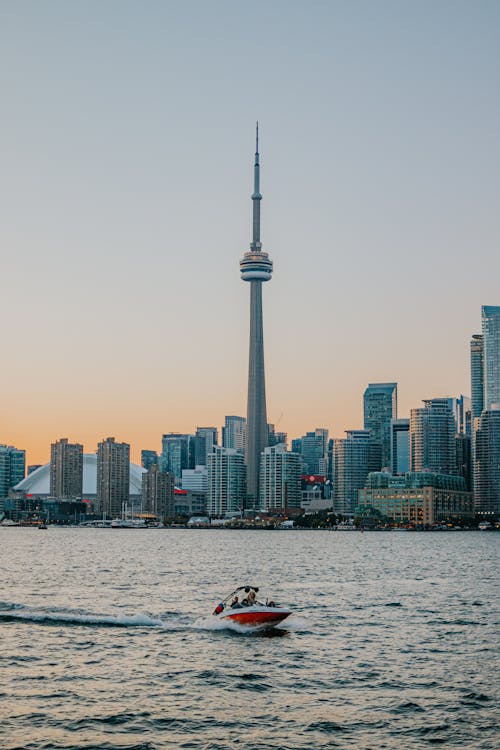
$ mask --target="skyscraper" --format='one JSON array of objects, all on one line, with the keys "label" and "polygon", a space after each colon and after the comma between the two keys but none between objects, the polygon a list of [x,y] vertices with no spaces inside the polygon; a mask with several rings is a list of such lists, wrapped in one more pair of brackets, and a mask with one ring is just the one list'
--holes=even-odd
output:
[{"label": "skyscraper", "polygon": [[347,514],[353,513],[357,505],[358,497],[358,490],[364,487],[369,469],[371,434],[369,430],[347,430],[345,439],[335,439],[334,444],[334,461],[335,465],[334,480],[334,501],[333,506],[336,513]]},{"label": "skyscraper", "polygon": [[450,407],[449,398],[424,399],[424,408],[411,409],[410,416],[410,471],[431,471],[442,474],[457,474],[455,441],[456,425],[455,417]]},{"label": "skyscraper", "polygon": [[378,449],[378,454],[375,459],[376,451],[371,451],[374,458],[374,463],[379,464],[376,469],[389,467],[391,452],[391,438],[390,429],[391,419],[397,418],[397,383],[370,383],[364,393],[363,401],[364,411],[364,430],[371,429],[371,436],[374,444]]},{"label": "skyscraper", "polygon": [[264,510],[284,510],[288,508],[299,508],[301,503],[301,485],[302,463],[301,457],[297,454],[287,451],[284,443],[264,448],[261,458],[260,483],[260,508]]},{"label": "skyscraper", "polygon": [[62,438],[51,445],[50,478],[50,495],[59,499],[66,498],[81,498],[82,494],[83,480],[83,445],[79,444],[70,444],[67,438]]},{"label": "skyscraper", "polygon": [[262,283],[271,280],[273,264],[267,253],[263,251],[260,236],[260,204],[262,197],[260,190],[260,175],[258,129],[257,124],[254,170],[254,190],[252,195],[253,209],[253,236],[249,251],[245,253],[240,263],[241,279],[250,283],[250,322],[247,418],[246,455],[248,495],[257,500],[259,492],[259,465],[261,453],[267,445],[268,435],[267,426],[263,334],[262,292]]},{"label": "skyscraper", "polygon": [[18,449],[13,446],[0,445],[0,499],[7,497],[9,489],[13,487],[25,477],[25,450]]},{"label": "skyscraper", "polygon": [[129,502],[130,470],[130,445],[125,443],[116,443],[114,437],[109,437],[98,444],[97,457],[97,486],[96,509],[97,514],[111,518],[120,516],[124,505]]},{"label": "skyscraper", "polygon": [[392,419],[390,424],[391,436],[391,455],[390,464],[392,475],[402,475],[409,471],[409,453],[410,455],[409,441],[410,420],[406,418],[401,419]]},{"label": "skyscraper", "polygon": [[194,437],[194,466],[207,466],[207,456],[211,453],[213,445],[218,445],[218,432],[216,427],[197,427],[195,436]]},{"label": "skyscraper", "polygon": [[491,409],[485,409],[480,417],[475,420],[474,480],[474,504],[476,513],[484,514],[487,518],[500,518],[500,404],[493,404]]},{"label": "skyscraper", "polygon": [[160,463],[159,462],[158,452],[152,450],[145,449],[141,451],[141,464],[147,471],[152,465]]},{"label": "skyscraper", "polygon": [[225,424],[222,428],[222,443],[223,447],[228,448],[235,449],[245,454],[246,434],[246,417],[231,415],[225,417]]},{"label": "skyscraper", "polygon": [[482,306],[482,330],[484,350],[484,399],[483,408],[489,410],[493,404],[500,404],[500,306]]},{"label": "skyscraper", "polygon": [[234,449],[224,448],[220,446],[214,446],[212,452],[208,458],[208,512],[210,516],[223,516],[229,512],[240,512],[245,508],[246,494],[246,468],[243,454]]},{"label": "skyscraper", "polygon": [[192,440],[192,436],[188,434],[172,433],[162,435],[162,452],[160,460],[160,467],[162,471],[169,471],[174,474],[176,482],[181,482],[182,470],[194,466],[194,457],[191,463],[190,450]]},{"label": "skyscraper", "polygon": [[480,334],[474,334],[471,339],[470,346],[471,380],[471,410],[472,420],[480,416],[483,410],[484,398],[484,353],[483,336]]},{"label": "skyscraper", "polygon": [[160,471],[157,464],[152,464],[148,470],[142,476],[142,510],[146,513],[152,513],[161,519],[174,516],[174,475],[170,472],[164,472]]},{"label": "skyscraper", "polygon": [[[300,450],[303,462],[303,473],[314,475],[326,475],[326,456],[328,444],[328,430],[324,428],[316,428],[315,431],[308,432],[300,438]],[[299,444],[292,442],[292,449],[296,448]]]}]

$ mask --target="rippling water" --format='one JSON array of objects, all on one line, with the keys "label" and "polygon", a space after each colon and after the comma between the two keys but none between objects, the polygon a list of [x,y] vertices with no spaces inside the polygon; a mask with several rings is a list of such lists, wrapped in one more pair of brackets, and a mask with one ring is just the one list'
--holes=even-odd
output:
[{"label": "rippling water", "polygon": [[[244,531],[52,529],[0,528],[0,558],[3,584],[0,593],[0,745],[4,750],[54,748],[90,749],[225,748],[302,750],[319,748],[394,749],[421,748],[439,744],[451,748],[496,748],[499,718],[497,589],[499,533],[358,533],[291,531],[254,532]],[[296,613],[272,637],[218,629],[208,614],[218,599],[243,581],[258,585]]]}]

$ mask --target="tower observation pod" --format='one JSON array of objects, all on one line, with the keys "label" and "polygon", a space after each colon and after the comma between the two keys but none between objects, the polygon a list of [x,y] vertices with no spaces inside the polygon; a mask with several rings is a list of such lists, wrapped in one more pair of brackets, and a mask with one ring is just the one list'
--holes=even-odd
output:
[{"label": "tower observation pod", "polygon": [[263,251],[260,236],[260,206],[262,198],[260,190],[259,133],[257,122],[256,135],[256,148],[254,166],[254,190],[252,195],[253,211],[253,237],[249,251],[245,253],[240,263],[241,279],[250,283],[250,319],[249,362],[246,447],[247,481],[247,491],[249,499],[254,508],[258,506],[260,454],[268,444],[263,336],[262,283],[270,280],[273,272],[273,264],[267,253]]}]

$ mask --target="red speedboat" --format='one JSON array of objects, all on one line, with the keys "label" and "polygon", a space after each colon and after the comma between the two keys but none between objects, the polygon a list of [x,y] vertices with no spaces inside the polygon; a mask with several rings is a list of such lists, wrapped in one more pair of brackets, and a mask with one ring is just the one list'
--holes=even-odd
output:
[{"label": "red speedboat", "polygon": [[291,610],[276,605],[274,601],[259,602],[256,598],[259,588],[254,586],[241,586],[231,593],[228,597],[219,603],[213,613],[221,622],[234,623],[246,627],[264,629],[275,627],[291,614]]}]

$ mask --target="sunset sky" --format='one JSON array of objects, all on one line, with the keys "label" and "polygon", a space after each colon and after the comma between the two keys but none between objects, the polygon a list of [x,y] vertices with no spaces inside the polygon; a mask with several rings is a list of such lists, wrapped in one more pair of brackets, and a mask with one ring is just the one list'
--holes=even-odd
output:
[{"label": "sunset sky", "polygon": [[500,4],[495,1],[297,1],[214,2],[0,0],[0,302],[2,309],[0,442],[27,449],[27,463],[48,462],[51,441],[66,436],[92,450],[107,435],[131,443],[134,461],[142,448],[160,449],[161,433],[223,423],[225,414],[246,414],[249,289],[239,278],[239,261],[251,238],[251,190],[255,119],[261,127],[262,240],[275,265],[274,279],[263,287],[268,417],[292,438],[318,426],[329,427],[332,437],[362,425],[362,393],[368,382],[398,381],[400,417],[427,397],[469,394],[469,338],[480,329],[480,305],[500,305]]}]

